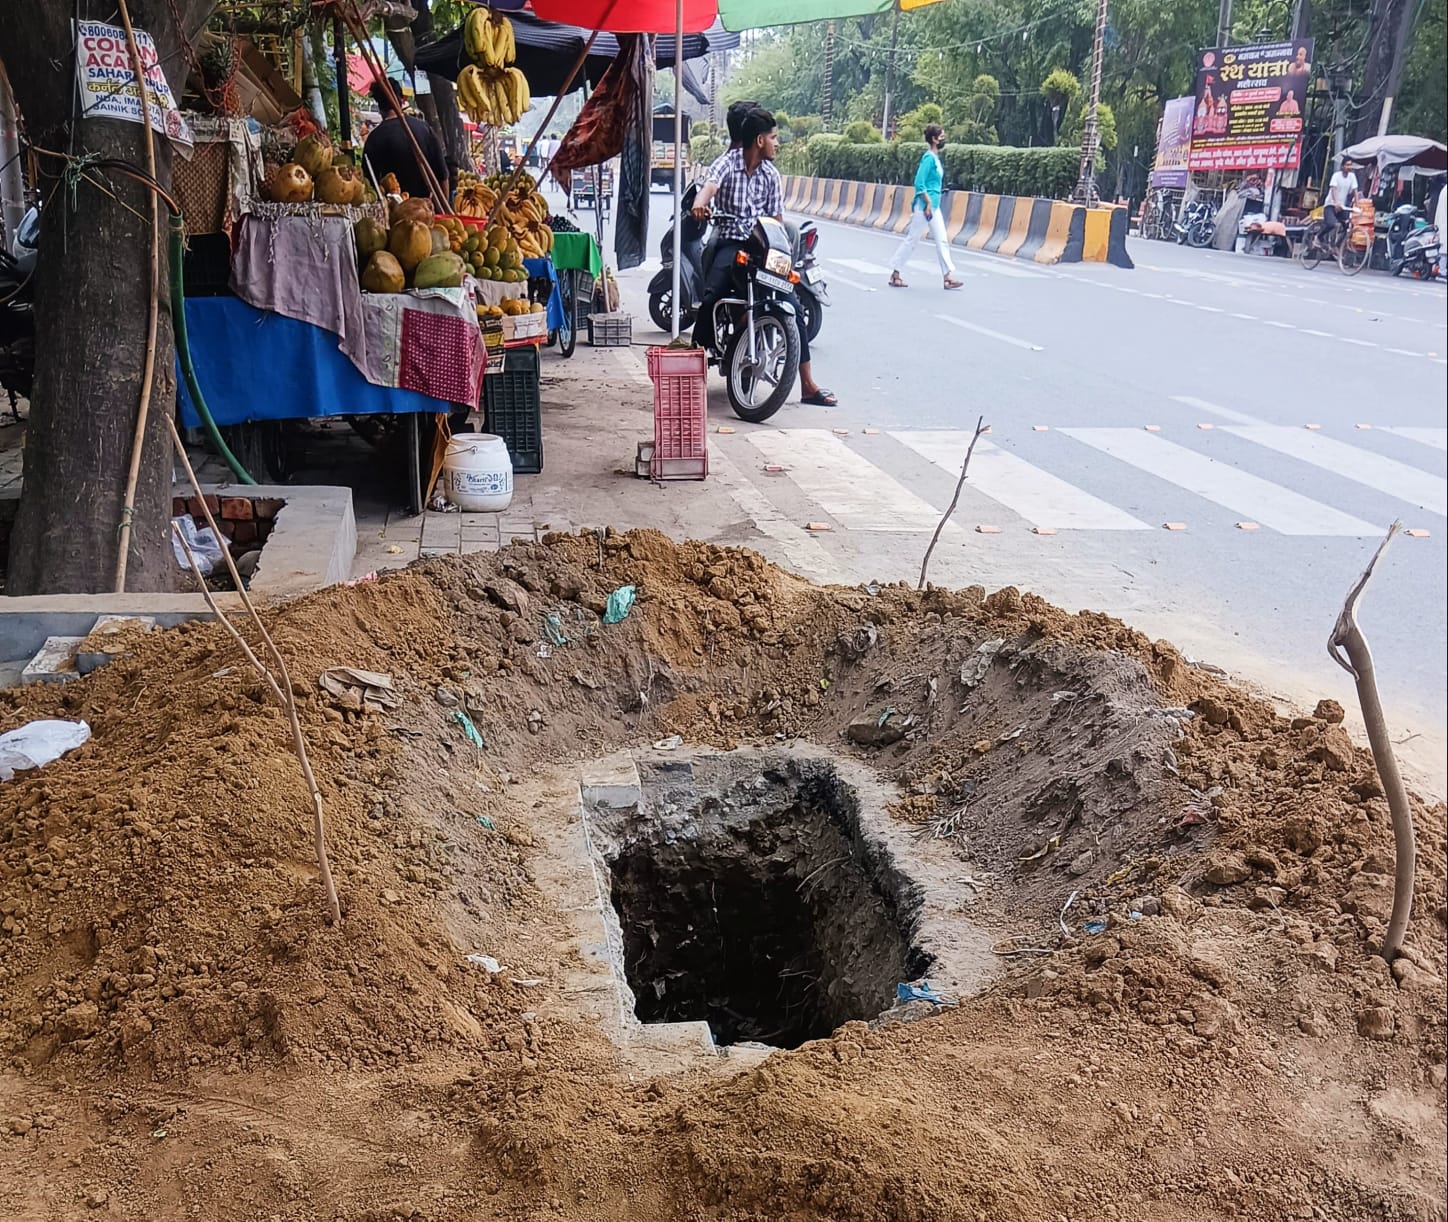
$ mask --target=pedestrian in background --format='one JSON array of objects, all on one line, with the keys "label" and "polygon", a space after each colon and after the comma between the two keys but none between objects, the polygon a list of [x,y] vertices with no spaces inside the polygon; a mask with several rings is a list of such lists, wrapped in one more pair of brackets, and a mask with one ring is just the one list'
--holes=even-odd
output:
[{"label": "pedestrian in background", "polygon": [[893,287],[908,288],[902,274],[908,258],[927,228],[932,233],[943,278],[943,287],[948,290],[960,288],[963,282],[956,278],[943,217],[940,210],[944,174],[941,153],[945,145],[945,131],[939,124],[929,124],[923,132],[928,146],[921,159],[914,181],[914,197],[909,228],[892,261],[889,284]]}]

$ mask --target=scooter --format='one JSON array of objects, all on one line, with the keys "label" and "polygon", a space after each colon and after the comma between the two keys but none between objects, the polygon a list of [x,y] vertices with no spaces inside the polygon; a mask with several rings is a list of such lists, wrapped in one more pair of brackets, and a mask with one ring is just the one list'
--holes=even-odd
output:
[{"label": "scooter", "polygon": [[[794,292],[799,304],[799,329],[811,343],[816,339],[822,327],[823,307],[829,304],[827,284],[816,253],[819,232],[813,220],[805,220],[796,226],[786,221],[785,228],[790,238],[794,267],[800,278]],[[683,296],[680,314],[680,331],[692,327],[696,314],[695,305],[702,280],[703,237],[706,227],[688,214],[698,190],[697,182],[687,190],[682,202],[685,214],[681,242],[684,257],[680,283],[693,285]],[[673,228],[671,224],[664,235],[660,249],[662,268],[649,285],[649,312],[656,326],[665,331],[671,331],[673,242]]]},{"label": "scooter", "polygon": [[1441,257],[1441,237],[1437,227],[1428,223],[1419,209],[1409,203],[1395,208],[1386,236],[1389,271],[1396,277],[1406,271],[1415,278],[1432,279],[1436,278]]}]

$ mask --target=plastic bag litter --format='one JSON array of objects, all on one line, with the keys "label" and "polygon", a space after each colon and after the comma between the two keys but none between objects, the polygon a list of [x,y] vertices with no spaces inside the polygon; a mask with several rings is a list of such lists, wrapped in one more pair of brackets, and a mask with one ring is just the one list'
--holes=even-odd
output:
[{"label": "plastic bag litter", "polygon": [[902,1002],[921,1000],[942,1006],[953,1006],[959,1003],[955,999],[939,993],[926,978],[912,982],[901,982],[897,984],[897,1001]]},{"label": "plastic bag litter", "polygon": [[17,772],[40,767],[83,745],[91,736],[90,726],[84,721],[35,720],[0,736],[0,782],[12,780]]},{"label": "plastic bag litter", "polygon": [[[210,527],[198,527],[191,514],[184,514],[172,519],[173,531],[171,535],[174,555],[180,570],[189,572],[191,566],[181,540],[185,540],[195,558],[197,566],[203,576],[208,576],[223,559],[222,546],[215,533]],[[176,537],[179,530],[181,538]]]},{"label": "plastic bag litter", "polygon": [[634,603],[636,594],[635,587],[630,585],[617,588],[608,596],[606,608],[603,617],[603,623],[607,625],[613,625],[622,621],[630,611]]}]

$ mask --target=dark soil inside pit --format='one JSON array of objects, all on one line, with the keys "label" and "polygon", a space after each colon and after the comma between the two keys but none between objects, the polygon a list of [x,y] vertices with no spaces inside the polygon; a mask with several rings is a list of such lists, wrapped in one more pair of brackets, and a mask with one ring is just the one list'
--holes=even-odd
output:
[{"label": "dark soil inside pit", "polygon": [[[677,769],[644,771],[645,799],[639,833],[610,863],[612,901],[622,928],[627,978],[636,998],[636,1016],[644,1023],[706,1020],[718,1044],[755,1042],[788,1048],[829,1035],[847,1021],[872,1019],[893,1005],[897,983],[922,976],[929,958],[911,944],[915,887],[875,858],[859,837],[857,796],[827,767],[813,762],[801,767],[779,766],[717,786],[668,779]],[[692,835],[674,835],[671,823],[650,821],[650,808],[660,805],[692,824]]]}]

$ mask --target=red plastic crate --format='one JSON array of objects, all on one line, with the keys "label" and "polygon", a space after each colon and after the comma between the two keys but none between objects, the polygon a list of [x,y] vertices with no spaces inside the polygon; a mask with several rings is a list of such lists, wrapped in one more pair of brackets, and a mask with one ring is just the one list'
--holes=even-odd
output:
[{"label": "red plastic crate", "polygon": [[648,371],[655,388],[654,409],[654,453],[649,467],[653,479],[704,479],[708,472],[706,383],[707,363],[704,351],[698,348],[651,347],[648,351]]}]

